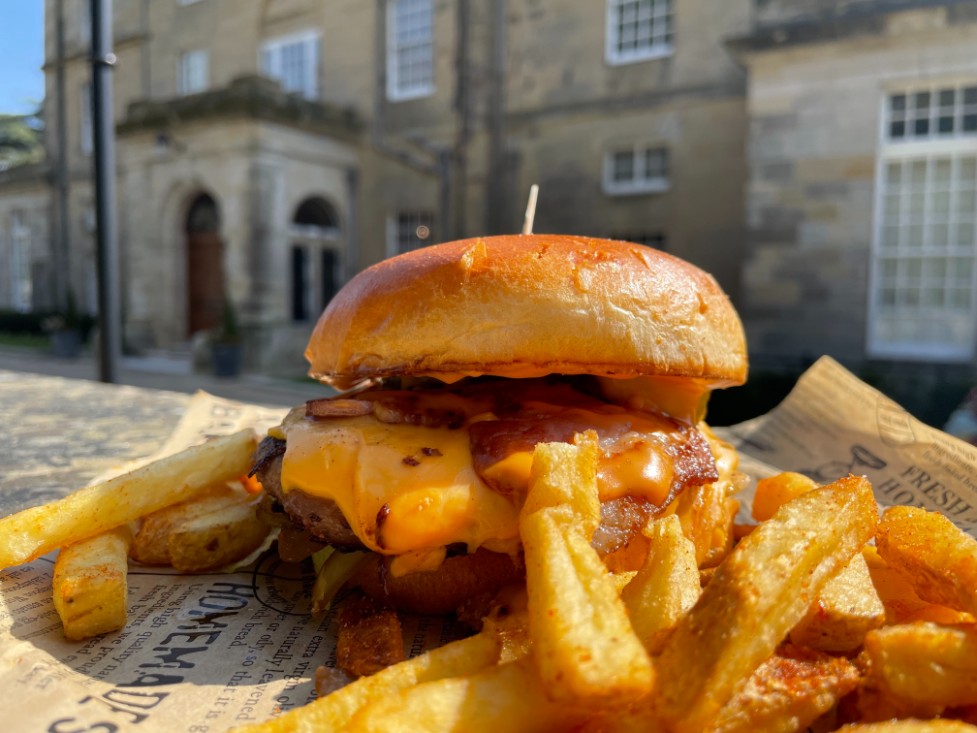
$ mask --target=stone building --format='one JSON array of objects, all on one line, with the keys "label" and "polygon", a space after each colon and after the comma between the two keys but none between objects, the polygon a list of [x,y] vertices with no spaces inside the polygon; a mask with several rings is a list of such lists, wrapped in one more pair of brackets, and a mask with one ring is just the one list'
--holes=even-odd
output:
[{"label": "stone building", "polygon": [[977,339],[977,58],[977,2],[964,0],[757,0],[751,33],[730,40],[729,46],[747,69],[749,130],[747,203],[748,247],[744,264],[740,306],[747,325],[753,364],[783,363],[828,353],[877,380],[906,405],[923,413],[933,390],[973,378]]},{"label": "stone building", "polygon": [[[666,249],[709,268],[737,299],[744,239],[747,124],[744,69],[732,58],[724,39],[750,32],[750,0],[283,0],[114,0],[114,87],[125,346],[132,350],[186,350],[191,338],[216,326],[226,299],[236,306],[247,334],[251,368],[298,372],[310,324],[337,288],[357,270],[397,252],[436,241],[519,230],[530,184],[541,184],[535,230],[623,237]],[[90,311],[95,304],[88,0],[46,0],[46,118],[48,162],[42,170],[0,173],[0,254],[17,261],[0,290],[0,308],[49,307],[70,291]]]}]

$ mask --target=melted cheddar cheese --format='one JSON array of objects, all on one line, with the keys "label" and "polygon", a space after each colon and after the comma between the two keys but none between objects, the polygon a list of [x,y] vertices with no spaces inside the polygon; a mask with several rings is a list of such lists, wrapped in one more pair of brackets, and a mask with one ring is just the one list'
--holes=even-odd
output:
[{"label": "melted cheddar cheese", "polygon": [[381,423],[371,416],[315,422],[293,412],[283,426],[288,442],[282,470],[283,490],[298,489],[336,502],[359,539],[372,551],[395,555],[463,542],[472,550],[482,546],[498,552],[513,552],[518,546],[518,509],[510,500],[489,489],[474,472],[467,431]]},{"label": "melted cheddar cheese", "polygon": [[[438,564],[447,545],[465,544],[470,552],[480,547],[499,552],[515,553],[519,549],[518,512],[528,484],[532,460],[532,447],[523,446],[502,455],[479,474],[473,462],[473,444],[467,425],[496,419],[496,415],[481,411],[484,403],[469,399],[465,426],[431,427],[403,422],[392,424],[378,420],[374,414],[328,419],[310,419],[300,407],[291,413],[277,432],[287,439],[281,478],[283,491],[298,490],[335,502],[364,546],[379,553],[399,556],[398,574]],[[555,409],[565,425],[580,426],[578,431],[594,427],[615,450],[606,452],[598,467],[599,488],[602,501],[626,495],[642,496],[660,507],[669,501],[674,479],[674,461],[662,445],[646,437],[656,430],[678,430],[676,424],[648,413],[631,414],[622,406],[595,407],[581,397],[578,404],[555,408],[553,403],[535,403],[531,398],[520,402],[524,411],[546,415]],[[701,392],[694,390],[672,400],[673,411],[691,422],[701,401]],[[450,395],[451,405],[459,406],[468,398]],[[713,437],[706,433],[713,455],[718,454]]]}]

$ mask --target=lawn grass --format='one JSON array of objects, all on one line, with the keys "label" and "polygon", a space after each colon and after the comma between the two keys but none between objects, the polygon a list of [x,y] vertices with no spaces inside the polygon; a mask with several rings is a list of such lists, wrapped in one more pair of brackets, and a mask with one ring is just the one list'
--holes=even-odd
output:
[{"label": "lawn grass", "polygon": [[50,349],[50,338],[44,335],[28,334],[18,334],[4,333],[0,332],[0,346],[8,346],[41,350]]}]

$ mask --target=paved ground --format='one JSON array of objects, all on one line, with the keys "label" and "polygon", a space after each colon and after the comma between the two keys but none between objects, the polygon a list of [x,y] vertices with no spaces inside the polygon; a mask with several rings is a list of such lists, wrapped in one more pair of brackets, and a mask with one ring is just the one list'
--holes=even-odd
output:
[{"label": "paved ground", "polygon": [[[255,374],[245,374],[237,378],[218,378],[208,374],[193,373],[189,361],[178,358],[164,357],[124,357],[120,364],[118,381],[125,385],[187,393],[202,390],[221,397],[258,404],[277,406],[293,406],[311,398],[328,395],[330,390],[311,381],[277,379]],[[5,370],[98,381],[98,365],[93,355],[85,354],[76,359],[58,358],[42,350],[0,347],[0,370]]]}]

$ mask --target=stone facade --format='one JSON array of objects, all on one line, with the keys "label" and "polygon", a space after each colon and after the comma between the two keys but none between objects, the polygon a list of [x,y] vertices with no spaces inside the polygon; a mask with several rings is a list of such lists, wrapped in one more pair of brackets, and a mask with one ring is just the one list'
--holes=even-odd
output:
[{"label": "stone facade", "polygon": [[[394,65],[387,48],[394,0],[169,0],[115,0],[114,8],[116,66],[114,86],[125,345],[133,350],[186,348],[194,323],[193,289],[207,289],[190,265],[196,207],[204,201],[220,241],[220,267],[212,284],[238,307],[247,332],[250,366],[273,371],[301,371],[304,338],[331,290],[320,282],[332,271],[339,282],[397,250],[397,230],[432,232],[422,243],[519,230],[530,185],[541,184],[535,230],[641,239],[710,269],[737,300],[745,235],[743,186],[747,176],[745,74],[724,45],[726,37],[750,31],[750,0],[673,0],[668,41],[660,52],[624,59],[608,43],[616,1],[570,0],[433,0],[431,85],[420,94],[388,94]],[[29,207],[46,224],[32,255],[40,267],[70,273],[71,287],[86,308],[94,309],[91,148],[87,135],[88,27],[83,0],[46,0],[47,147],[53,185],[38,182]],[[621,150],[635,152],[631,165],[655,155],[662,174],[636,190],[611,190],[607,168]],[[312,55],[313,90],[288,95],[269,75],[287,86],[283,65],[305,63],[281,49],[294,41]],[[16,204],[15,182],[0,175],[0,220]],[[66,158],[59,168],[59,121],[63,116]],[[57,24],[59,6],[64,12],[64,45],[59,54]],[[302,218],[315,208],[322,213],[312,224]],[[666,12],[667,0],[654,0],[656,12]],[[67,233],[67,256],[57,247]],[[310,292],[295,295],[301,279]],[[66,200],[66,226],[59,225]]]},{"label": "stone facade", "polygon": [[[928,414],[924,397],[940,384],[962,384],[974,378],[975,304],[962,293],[975,287],[971,271],[976,245],[970,226],[974,180],[963,173],[977,150],[977,119],[962,98],[977,95],[977,2],[821,0],[759,0],[753,33],[730,41],[729,46],[748,71],[748,118],[747,253],[744,261],[740,304],[755,368],[795,366],[826,353],[877,382],[918,414]],[[889,211],[898,219],[898,194],[886,167],[892,162],[931,172],[900,200],[906,208],[896,226],[904,232],[901,247],[890,250],[882,232]],[[945,95],[950,105],[945,112],[934,106],[919,134],[889,129],[892,104],[915,104]],[[954,171],[955,196],[967,197],[947,210],[941,203],[947,188],[933,178],[943,166]],[[921,321],[909,338],[886,337],[900,326],[880,323],[888,311],[894,320]],[[937,229],[948,224],[961,238],[939,239]],[[954,338],[944,337],[956,322]],[[958,285],[962,296],[950,298]]]}]

